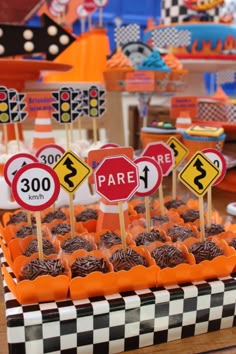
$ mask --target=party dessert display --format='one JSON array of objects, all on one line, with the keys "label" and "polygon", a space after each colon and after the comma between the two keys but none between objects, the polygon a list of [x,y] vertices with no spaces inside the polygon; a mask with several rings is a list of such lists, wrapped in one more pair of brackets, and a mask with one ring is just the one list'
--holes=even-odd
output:
[{"label": "party dessert display", "polygon": [[101,233],[99,240],[99,247],[100,249],[107,248],[109,249],[110,248],[114,246],[114,245],[118,245],[122,243],[121,238],[117,233],[113,232],[106,232],[102,234]]},{"label": "party dessert display", "polygon": [[233,23],[228,23],[224,22],[223,9],[222,5],[225,1],[207,1],[169,0],[162,0],[161,19],[160,25],[153,28],[148,29],[144,36],[146,44],[147,43],[155,48],[170,49],[176,55],[181,58],[233,58],[236,52],[236,45],[235,41],[236,33],[236,29]]},{"label": "party dessert display", "polygon": [[194,209],[189,209],[185,211],[181,214],[180,215],[182,219],[183,219],[185,223],[197,221],[195,220],[199,219],[199,211]]},{"label": "party dessert display", "polygon": [[182,91],[185,87],[187,76],[187,70],[184,70],[183,66],[173,54],[167,54],[163,59],[157,50],[150,50],[150,54],[145,57],[139,64],[135,63],[133,58],[129,57],[129,51],[125,49],[127,47],[127,43],[123,49],[119,47],[115,53],[108,59],[106,69],[104,73],[105,86],[108,91],[142,91],[177,92]]},{"label": "party dessert display", "polygon": [[47,213],[42,220],[43,223],[49,223],[56,219],[62,220],[66,220],[66,216],[62,211],[58,210],[56,211]]},{"label": "party dessert display", "polygon": [[168,237],[169,236],[171,238],[172,242],[180,241],[184,241],[186,239],[190,237],[195,237],[195,235],[193,231],[190,227],[184,226],[174,225],[166,231]]},{"label": "party dessert display", "polygon": [[132,64],[125,54],[123,53],[121,48],[118,48],[116,53],[114,53],[110,59],[108,59],[105,70],[103,73],[105,82],[106,89],[109,91],[124,91],[125,86],[126,74],[134,71]]}]

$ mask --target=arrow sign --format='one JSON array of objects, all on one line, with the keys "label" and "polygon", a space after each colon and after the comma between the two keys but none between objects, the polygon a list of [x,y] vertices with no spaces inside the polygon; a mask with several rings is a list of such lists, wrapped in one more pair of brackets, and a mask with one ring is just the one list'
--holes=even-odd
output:
[{"label": "arrow sign", "polygon": [[142,157],[138,158],[134,161],[138,168],[140,183],[139,187],[136,191],[136,195],[141,196],[148,196],[155,192],[158,188],[160,185],[162,181],[162,171],[160,166],[153,158],[147,157]]},{"label": "arrow sign", "polygon": [[39,28],[35,27],[12,25],[4,24],[0,25],[0,57],[3,57],[19,55],[30,55],[34,53],[46,53],[46,60],[53,60],[73,42],[75,41],[75,38],[72,36],[60,26],[46,15],[44,14],[41,18],[44,26]]}]

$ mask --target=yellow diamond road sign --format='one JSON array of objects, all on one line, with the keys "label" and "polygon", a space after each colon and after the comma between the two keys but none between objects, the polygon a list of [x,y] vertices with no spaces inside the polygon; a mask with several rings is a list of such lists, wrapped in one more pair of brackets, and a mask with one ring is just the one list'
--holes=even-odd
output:
[{"label": "yellow diamond road sign", "polygon": [[74,193],[81,183],[85,181],[91,173],[92,169],[81,159],[80,159],[78,155],[69,150],[68,149],[57,162],[53,168],[57,174],[61,185],[67,193]]},{"label": "yellow diamond road sign", "polygon": [[195,154],[179,174],[178,177],[182,183],[186,185],[186,187],[190,189],[193,193],[199,197],[204,195],[209,187],[210,187],[220,174],[220,170],[201,152],[196,152]]},{"label": "yellow diamond road sign", "polygon": [[189,151],[178,139],[174,137],[170,137],[167,142],[168,146],[171,147],[174,153],[175,163],[175,168],[182,162],[184,158],[188,155]]}]

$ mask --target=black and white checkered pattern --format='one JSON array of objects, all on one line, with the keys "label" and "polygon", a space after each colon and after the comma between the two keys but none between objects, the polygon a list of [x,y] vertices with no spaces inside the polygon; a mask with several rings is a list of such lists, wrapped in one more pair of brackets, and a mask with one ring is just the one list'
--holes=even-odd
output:
[{"label": "black and white checkered pattern", "polygon": [[231,123],[236,124],[236,105],[231,104],[227,104],[229,105],[226,105],[226,112],[227,122]]},{"label": "black and white checkered pattern", "polygon": [[140,40],[141,33],[140,30],[140,26],[137,24],[130,24],[126,26],[116,27],[115,30],[115,41],[117,46],[120,46],[125,44],[129,42],[135,42]]},{"label": "black and white checkered pattern", "polygon": [[227,70],[218,72],[217,71],[216,78],[217,85],[221,85],[227,83],[232,83],[236,82],[236,72],[233,70]]},{"label": "black and white checkered pattern", "polygon": [[[172,23],[178,23],[183,22],[183,21],[186,16],[195,14],[197,13],[189,9],[184,6],[184,1],[182,0],[162,0],[162,5],[161,14],[162,24],[167,25],[171,24]],[[219,22],[219,20],[221,16],[222,11],[220,7],[207,11],[207,13],[211,16],[212,16],[214,22]]]},{"label": "black and white checkered pattern", "polygon": [[191,35],[190,31],[186,30],[178,30],[174,28],[170,27],[171,28],[160,28],[157,30],[153,30],[152,33],[152,44],[154,48],[166,48],[171,47],[169,46],[176,47],[187,46],[191,44]]},{"label": "black and white checkered pattern", "polygon": [[216,103],[212,103],[201,101],[203,102],[198,102],[198,119],[201,121],[211,121],[220,122],[218,121],[226,122],[227,120],[226,109],[225,105]]},{"label": "black and white checkered pattern", "polygon": [[153,30],[152,33],[152,40],[153,48],[165,48],[171,46],[177,47],[178,35],[178,30],[174,28],[160,28],[157,30]]},{"label": "black and white checkered pattern", "polygon": [[[9,347],[9,354],[40,354],[44,353],[59,354],[112,354],[188,337],[235,326],[236,322],[236,308],[235,304],[236,292],[236,274],[225,278],[186,284],[135,291],[75,301],[70,300],[21,306],[14,297],[4,282],[7,325],[7,332]],[[0,254],[2,263],[8,266],[4,258]]]},{"label": "black and white checkered pattern", "polygon": [[234,0],[226,0],[222,11],[223,15],[232,15],[233,17],[233,21],[235,25],[236,23],[236,1]]}]

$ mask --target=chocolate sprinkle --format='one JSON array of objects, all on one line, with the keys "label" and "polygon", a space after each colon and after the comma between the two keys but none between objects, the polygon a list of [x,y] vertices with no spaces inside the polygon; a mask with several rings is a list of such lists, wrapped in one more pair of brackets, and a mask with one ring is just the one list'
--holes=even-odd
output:
[{"label": "chocolate sprinkle", "polygon": [[172,242],[183,241],[188,238],[190,237],[194,237],[195,236],[191,228],[184,226],[174,225],[174,226],[168,229],[167,231],[167,235],[171,238]]},{"label": "chocolate sprinkle", "polygon": [[[43,248],[43,252],[45,255],[56,254],[57,252],[56,248],[53,245],[49,240],[44,239],[42,240]],[[37,252],[38,252],[38,243],[37,239],[33,240],[28,244],[28,245],[24,253],[24,255],[28,257]]]},{"label": "chocolate sprinkle", "polygon": [[177,199],[173,199],[175,200],[171,200],[167,202],[164,204],[165,206],[168,210],[172,208],[176,209],[177,208],[183,205],[186,205],[186,203],[181,200]]},{"label": "chocolate sprinkle", "polygon": [[151,255],[155,260],[158,266],[161,268],[171,267],[171,268],[183,263],[186,263],[186,260],[181,250],[171,245],[164,245],[154,249],[151,253]]},{"label": "chocolate sprinkle", "polygon": [[[13,224],[17,224],[22,222],[26,222],[28,221],[27,218],[27,213],[23,211],[19,211],[19,212],[12,214],[9,219],[7,223],[7,225]],[[31,221],[32,223],[36,223],[36,221],[35,217],[31,215]]]},{"label": "chocolate sprinkle", "polygon": [[98,271],[103,273],[107,273],[108,272],[108,268],[106,263],[104,259],[103,258],[99,258],[92,256],[86,256],[78,258],[77,258],[75,262],[71,265],[72,278],[77,277],[77,276],[84,277],[89,274],[93,272]]},{"label": "chocolate sprinkle", "polygon": [[98,211],[92,208],[87,208],[87,209],[83,211],[75,216],[77,222],[84,222],[89,220],[93,220],[98,218]]},{"label": "chocolate sprinkle", "polygon": [[77,250],[79,249],[83,249],[89,252],[93,250],[93,248],[89,241],[84,238],[80,236],[74,236],[76,237],[69,238],[62,243],[61,247],[65,253],[72,253]]},{"label": "chocolate sprinkle", "polygon": [[39,276],[44,275],[50,275],[54,277],[65,273],[65,269],[62,264],[60,260],[55,260],[47,259],[41,260],[37,259],[33,259],[27,264],[23,267],[20,279],[22,280],[26,279],[31,280],[33,280]]},{"label": "chocolate sprinkle", "polygon": [[60,223],[56,225],[57,226],[52,227],[51,232],[53,235],[64,235],[69,232],[71,231],[71,227],[70,224],[64,223]]},{"label": "chocolate sprinkle", "polygon": [[56,219],[65,220],[66,220],[66,216],[65,213],[59,210],[58,210],[54,212],[48,212],[50,213],[46,214],[42,220],[42,223],[49,223]]},{"label": "chocolate sprinkle", "polygon": [[107,232],[100,236],[99,247],[100,248],[108,248],[108,249],[115,245],[123,243],[122,242],[121,237],[115,233],[113,232]]},{"label": "chocolate sprinkle", "polygon": [[15,237],[20,238],[24,238],[30,235],[36,235],[37,233],[37,231],[36,226],[24,225],[22,226],[16,231],[15,236]]},{"label": "chocolate sprinkle", "polygon": [[123,249],[119,249],[113,253],[110,259],[110,261],[113,265],[115,273],[121,270],[125,270],[127,271],[134,267],[134,266],[141,265],[147,267],[148,265],[144,257],[129,247],[125,252]]},{"label": "chocolate sprinkle", "polygon": [[152,229],[150,232],[143,232],[139,234],[135,237],[135,242],[137,246],[143,245],[147,245],[153,242],[157,241],[164,242],[166,241],[164,236],[160,234],[159,230]]},{"label": "chocolate sprinkle", "polygon": [[211,226],[205,225],[205,235],[206,237],[211,236],[222,233],[223,232],[225,232],[224,226],[220,224],[216,224],[212,223],[214,224],[209,225]]},{"label": "chocolate sprinkle", "polygon": [[195,258],[195,260],[197,264],[205,260],[211,260],[218,256],[223,255],[223,251],[213,242],[208,240],[204,241],[195,243],[189,248],[189,252],[193,254]]},{"label": "chocolate sprinkle", "polygon": [[189,209],[187,210],[180,215],[183,219],[185,223],[189,222],[193,222],[198,219],[199,219],[200,215],[199,216],[199,211],[194,209]]}]

